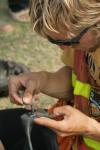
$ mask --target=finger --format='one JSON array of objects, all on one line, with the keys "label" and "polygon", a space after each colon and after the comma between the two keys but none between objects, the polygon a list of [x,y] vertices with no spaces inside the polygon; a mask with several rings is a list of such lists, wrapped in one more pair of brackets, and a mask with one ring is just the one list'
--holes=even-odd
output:
[{"label": "finger", "polygon": [[[16,102],[13,97],[12,99],[10,96],[10,100],[12,104],[13,103],[17,105],[23,105],[23,101],[22,103],[18,101],[18,97]],[[16,97],[16,96],[15,95],[15,97]]]},{"label": "finger", "polygon": [[41,118],[36,118],[34,121],[38,124],[51,128],[58,130],[60,130],[62,127],[62,121],[55,121],[55,120],[43,117],[39,117]]},{"label": "finger", "polygon": [[10,81],[8,87],[9,85],[9,94],[11,101],[12,102],[18,104],[16,103],[20,104],[23,104],[22,99],[18,94],[19,84],[18,85],[16,81],[15,83],[12,79],[11,83]]},{"label": "finger", "polygon": [[57,114],[62,114],[68,116],[72,113],[72,109],[71,106],[65,105],[67,106],[64,106],[58,107],[54,109],[54,114],[59,115]]},{"label": "finger", "polygon": [[62,131],[52,128],[50,128],[51,130],[55,132],[58,136],[65,137],[69,136],[67,137],[74,135],[76,135],[76,133],[72,132],[68,132],[70,131],[66,132],[61,130]]},{"label": "finger", "polygon": [[48,129],[50,129],[54,132],[59,136],[65,137],[64,136],[66,135],[65,132],[60,131],[56,129],[48,127],[50,128]]},{"label": "finger", "polygon": [[37,101],[40,99],[39,96],[39,94],[35,94],[37,95],[34,95],[34,100]]},{"label": "finger", "polygon": [[[17,91],[13,89],[11,94],[10,92],[9,94],[11,102],[16,104],[21,105],[23,104],[22,97],[20,97],[17,93],[16,95]],[[12,93],[13,93],[13,94],[12,95]]]},{"label": "finger", "polygon": [[26,104],[31,104],[34,94],[35,94],[36,85],[35,81],[33,84],[33,81],[30,80],[27,84],[26,87],[26,89],[23,96],[23,102]]},{"label": "finger", "polygon": [[68,132],[60,130],[49,127],[49,129],[50,129],[54,132],[59,136],[64,137],[66,137],[69,136],[67,137],[72,136],[77,134],[74,132],[66,131]]},{"label": "finger", "polygon": [[34,121],[39,124],[49,128],[53,131],[58,135],[62,137],[74,135],[76,134],[69,131],[66,131],[62,128],[63,124],[63,122],[62,121],[58,121],[52,120],[48,118],[40,117],[42,118],[36,118]]},{"label": "finger", "polygon": [[22,98],[18,96],[19,95],[15,93],[17,92],[13,92],[13,94],[11,96],[9,93],[10,99],[11,102],[16,104],[21,105],[23,104],[22,99]]},{"label": "finger", "polygon": [[68,134],[69,135],[65,134],[67,133],[61,132],[60,131],[53,128],[49,128],[59,136],[64,137],[70,135]]}]

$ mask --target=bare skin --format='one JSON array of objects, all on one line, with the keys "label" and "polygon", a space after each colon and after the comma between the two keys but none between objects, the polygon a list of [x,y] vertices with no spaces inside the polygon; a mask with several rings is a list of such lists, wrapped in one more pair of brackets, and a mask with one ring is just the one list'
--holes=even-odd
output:
[{"label": "bare skin", "polygon": [[51,119],[42,117],[40,118],[35,119],[35,122],[38,124],[48,127],[54,131],[54,132],[60,136],[65,137],[73,135],[83,135],[99,141],[100,141],[100,124],[98,122],[91,118],[85,115],[76,109],[70,106],[63,106],[61,107],[55,108],[54,113],[56,115],[64,114],[62,115],[64,115],[64,119],[60,121],[56,121]]},{"label": "bare skin", "polygon": [[[39,72],[36,72],[24,74],[17,76],[12,76],[9,80],[9,94],[12,101],[13,102],[19,104],[24,104],[22,103],[29,104],[30,104],[35,95],[41,92],[45,94],[56,98],[69,100],[72,99],[73,95],[72,92],[73,90],[71,84],[71,74],[72,70],[68,67],[64,67],[62,68],[56,72],[52,73],[43,71]],[[20,88],[24,88],[24,93],[23,97],[20,97],[18,94],[18,92]]]}]

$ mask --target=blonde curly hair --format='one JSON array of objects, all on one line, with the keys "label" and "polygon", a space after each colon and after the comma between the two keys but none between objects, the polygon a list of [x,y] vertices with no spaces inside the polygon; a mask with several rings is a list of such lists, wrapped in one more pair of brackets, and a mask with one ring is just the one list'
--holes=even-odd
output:
[{"label": "blonde curly hair", "polygon": [[76,35],[77,34],[78,34],[85,28],[94,24],[99,21],[100,21],[100,0],[30,0],[30,12],[29,12],[33,29],[34,30],[43,36],[46,36],[45,30],[47,30],[54,31],[58,33],[61,32],[63,27],[67,29],[66,30]]}]

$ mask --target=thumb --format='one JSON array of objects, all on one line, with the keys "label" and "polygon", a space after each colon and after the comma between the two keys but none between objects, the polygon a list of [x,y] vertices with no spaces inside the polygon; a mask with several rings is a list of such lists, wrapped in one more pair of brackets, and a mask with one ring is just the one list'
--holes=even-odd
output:
[{"label": "thumb", "polygon": [[33,81],[28,81],[28,83],[27,83],[25,91],[23,97],[23,103],[25,103],[27,105],[32,103],[32,100],[35,93],[36,86],[35,81],[33,84]]},{"label": "thumb", "polygon": [[64,106],[58,107],[54,109],[54,114],[59,115],[64,115],[69,116],[71,113],[71,106],[66,106],[68,105]]}]

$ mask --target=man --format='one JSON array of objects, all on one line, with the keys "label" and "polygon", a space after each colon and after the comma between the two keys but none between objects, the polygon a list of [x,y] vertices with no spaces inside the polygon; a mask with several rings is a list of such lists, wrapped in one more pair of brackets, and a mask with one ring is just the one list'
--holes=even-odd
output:
[{"label": "man", "polygon": [[[76,136],[77,142],[78,143],[74,143],[77,149],[85,150],[90,149],[94,149],[99,150],[100,144],[100,125],[99,121],[100,117],[100,104],[99,100],[100,88],[100,60],[98,59],[100,51],[100,0],[84,0],[86,1],[78,0],[50,0],[31,0],[30,9],[30,14],[32,25],[35,31],[41,35],[46,38],[51,42],[58,45],[62,49],[66,52],[66,56],[64,59],[66,66],[60,69],[56,72],[52,73],[44,71],[25,74],[15,77],[11,77],[9,84],[9,93],[12,100],[15,103],[23,105],[23,103],[27,104],[31,103],[32,98],[37,94],[41,92],[46,94],[50,96],[65,100],[66,102],[71,101],[73,98],[76,109],[70,106],[63,106],[55,109],[54,112],[56,114],[64,114],[64,119],[60,121],[56,121],[51,119],[45,118],[39,118],[34,121],[39,124],[48,127],[54,131],[59,135],[64,137],[71,136]],[[23,99],[18,95],[18,91],[21,87],[25,88]],[[69,63],[66,58],[70,56],[74,62]]]}]

